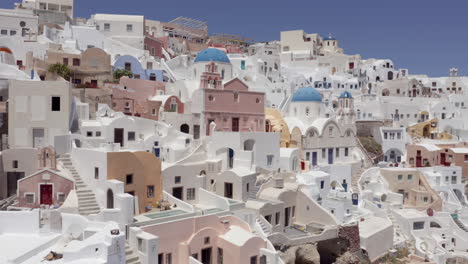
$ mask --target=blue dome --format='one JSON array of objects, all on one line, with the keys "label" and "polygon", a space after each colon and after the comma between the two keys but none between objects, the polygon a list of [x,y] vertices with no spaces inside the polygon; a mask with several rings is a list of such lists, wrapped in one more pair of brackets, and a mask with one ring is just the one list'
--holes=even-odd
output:
[{"label": "blue dome", "polygon": [[218,49],[214,48],[208,48],[198,53],[196,58],[194,62],[207,62],[212,61],[217,62],[230,63],[230,61],[226,54],[222,51]]},{"label": "blue dome", "polygon": [[326,37],[323,39],[324,41],[329,40],[337,40],[335,38],[331,36],[331,34],[327,37]]},{"label": "blue dome", "polygon": [[343,91],[339,97],[340,98],[353,98],[352,94],[350,92],[346,91],[344,91],[344,93]]},{"label": "blue dome", "polygon": [[311,87],[303,87],[299,89],[293,94],[292,101],[293,102],[320,102],[322,101],[322,97],[320,93],[315,88]]}]

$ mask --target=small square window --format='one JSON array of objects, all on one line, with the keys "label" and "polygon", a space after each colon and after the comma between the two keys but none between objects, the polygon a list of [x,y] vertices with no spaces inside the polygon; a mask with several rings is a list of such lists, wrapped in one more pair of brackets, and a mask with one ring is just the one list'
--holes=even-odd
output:
[{"label": "small square window", "polygon": [[73,61],[73,66],[80,66],[80,59],[76,58],[74,58]]},{"label": "small square window", "polygon": [[398,179],[399,181],[403,180],[403,175],[398,175]]},{"label": "small square window", "polygon": [[181,176],[175,176],[175,184],[177,184],[181,183]]},{"label": "small square window", "polygon": [[127,32],[132,32],[133,30],[133,25],[131,24],[127,24],[126,27]]},{"label": "small square window", "polygon": [[267,166],[272,166],[274,155],[267,155]]},{"label": "small square window", "polygon": [[94,175],[95,179],[99,179],[99,169],[100,168],[96,167],[94,169]]},{"label": "small square window", "polygon": [[88,137],[92,137],[93,136],[93,132],[91,131],[87,131],[86,136]]},{"label": "small square window", "polygon": [[126,177],[126,184],[132,184],[133,182],[133,174],[127,174]]},{"label": "small square window", "polygon": [[63,202],[64,204],[65,198],[65,194],[61,193],[59,193],[58,196],[58,203],[62,204]]},{"label": "small square window", "polygon": [[95,136],[98,137],[102,136],[101,135],[101,131],[96,131],[96,132]]},{"label": "small square window", "polygon": [[7,35],[8,34],[8,30],[1,30],[0,33],[1,31],[1,35]]},{"label": "small square window", "polygon": [[204,244],[209,244],[210,242],[210,237],[205,237],[204,240]]},{"label": "small square window", "polygon": [[195,188],[187,188],[187,192],[186,197],[187,195],[187,200],[195,200]]},{"label": "small square window", "polygon": [[128,141],[135,141],[135,132],[128,132]]},{"label": "small square window", "polygon": [[63,58],[63,63],[64,65],[68,65],[69,61],[69,59],[67,58]]},{"label": "small square window", "polygon": [[412,180],[413,179],[413,175],[409,174],[408,176],[408,180]]},{"label": "small square window", "polygon": [[13,168],[18,168],[18,160],[13,160],[12,165]]},{"label": "small square window", "polygon": [[104,23],[104,31],[110,31],[110,24],[108,23]]},{"label": "small square window", "polygon": [[34,202],[34,194],[25,194],[25,199],[27,204],[33,204]]},{"label": "small square window", "polygon": [[147,198],[153,198],[154,196],[154,185],[148,185],[147,188]]}]

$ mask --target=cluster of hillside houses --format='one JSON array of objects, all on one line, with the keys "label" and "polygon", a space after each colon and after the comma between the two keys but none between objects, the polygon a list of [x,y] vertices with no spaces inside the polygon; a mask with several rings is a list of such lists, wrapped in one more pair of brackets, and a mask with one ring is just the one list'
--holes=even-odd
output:
[{"label": "cluster of hillside houses", "polygon": [[[78,264],[101,263],[119,264],[236,263],[265,264],[299,263],[283,258],[281,248],[316,243],[321,259],[332,262],[344,252],[360,253],[373,263],[404,248],[408,250],[407,263],[467,263],[468,252],[468,77],[459,76],[457,68],[450,69],[446,78],[411,74],[410,69],[399,69],[390,59],[363,59],[359,54],[348,55],[332,35],[323,36],[298,30],[281,32],[279,41],[257,43],[251,39],[225,34],[209,35],[207,22],[181,17],[165,22],[134,15],[96,14],[87,19],[74,17],[74,0],[24,0],[12,9],[0,9],[0,263],[40,263],[46,258],[46,262]],[[372,153],[368,142],[378,146],[379,152]]]}]

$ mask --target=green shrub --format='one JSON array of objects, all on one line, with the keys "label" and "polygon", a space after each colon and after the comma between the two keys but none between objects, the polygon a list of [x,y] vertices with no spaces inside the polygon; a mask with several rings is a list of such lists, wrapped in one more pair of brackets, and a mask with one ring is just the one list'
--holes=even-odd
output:
[{"label": "green shrub", "polygon": [[129,76],[127,77],[131,78],[133,77],[133,73],[130,71],[123,69],[116,69],[118,70],[114,71],[113,75],[115,80],[120,80],[120,78],[124,76]]},{"label": "green shrub", "polygon": [[52,65],[50,65],[48,69],[49,72],[54,73],[55,73],[65,79],[65,80],[69,81],[72,74],[72,72],[70,68],[66,65],[58,63]]}]

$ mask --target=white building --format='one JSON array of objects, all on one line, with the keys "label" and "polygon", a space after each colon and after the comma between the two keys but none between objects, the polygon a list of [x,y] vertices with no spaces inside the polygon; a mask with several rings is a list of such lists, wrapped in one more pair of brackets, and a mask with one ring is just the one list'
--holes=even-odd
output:
[{"label": "white building", "polygon": [[31,10],[15,9],[14,10],[8,9],[0,9],[0,37],[20,37],[27,41],[36,41],[38,34],[38,17]]},{"label": "white building", "polygon": [[144,16],[121,15],[107,14],[95,14],[87,23],[95,26],[98,31],[102,32],[106,36],[118,40],[131,46],[136,47],[142,50],[144,47]]},{"label": "white building", "polygon": [[55,137],[68,134],[72,122],[74,110],[70,86],[68,82],[64,81],[29,81],[11,80],[9,86],[9,103],[8,108],[9,136],[8,141],[10,148],[27,147],[39,148],[51,145],[55,146]]}]

